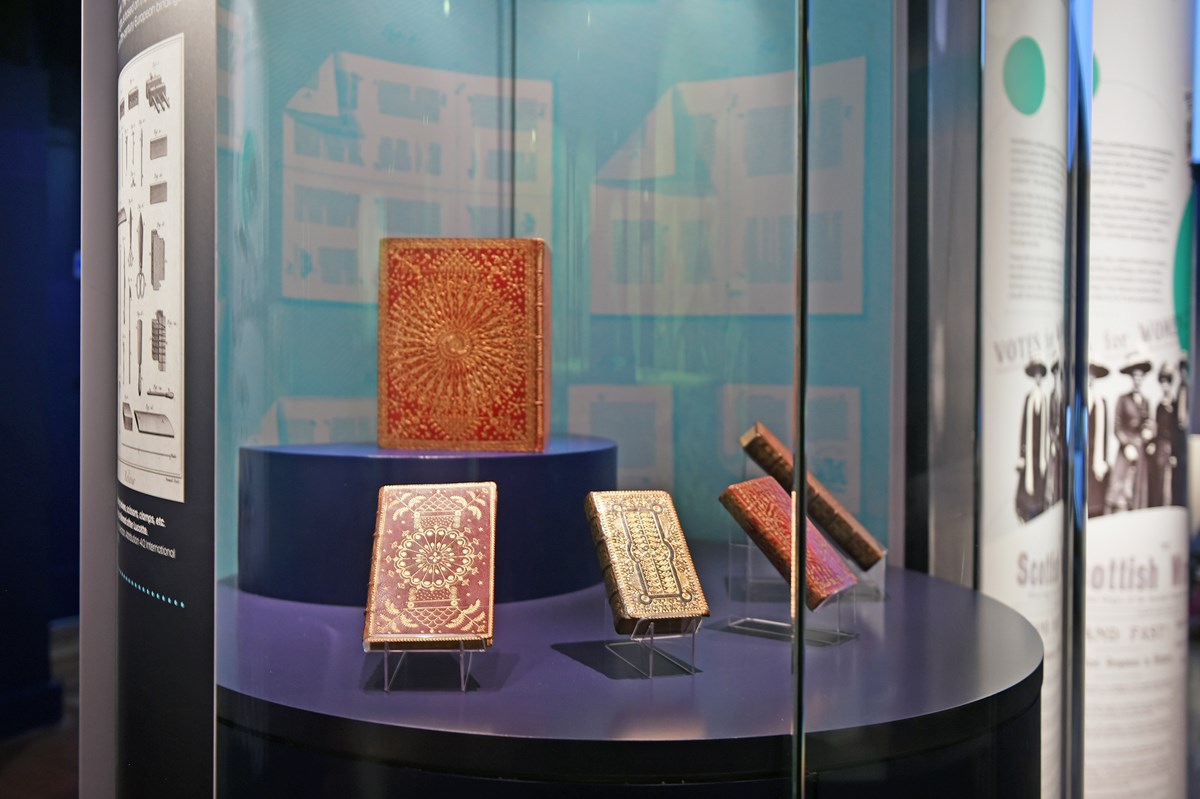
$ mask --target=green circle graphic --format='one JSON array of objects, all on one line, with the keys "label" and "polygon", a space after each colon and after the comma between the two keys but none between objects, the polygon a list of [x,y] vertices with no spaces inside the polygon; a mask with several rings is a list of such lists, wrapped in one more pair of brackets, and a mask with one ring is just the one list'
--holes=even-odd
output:
[{"label": "green circle graphic", "polygon": [[1013,106],[1020,112],[1027,115],[1032,115],[1039,109],[1045,94],[1046,83],[1045,62],[1039,46],[1033,38],[1026,36],[1016,40],[1009,49],[1004,61],[1003,78],[1006,93]]},{"label": "green circle graphic", "polygon": [[1093,58],[1093,98],[1096,94],[1100,84],[1100,72],[1098,60],[1094,55]]},{"label": "green circle graphic", "polygon": [[1186,352],[1190,352],[1190,326],[1192,291],[1192,273],[1193,243],[1195,216],[1195,199],[1194,194],[1188,201],[1181,220],[1175,250],[1173,283],[1175,316],[1176,326],[1181,348]]}]

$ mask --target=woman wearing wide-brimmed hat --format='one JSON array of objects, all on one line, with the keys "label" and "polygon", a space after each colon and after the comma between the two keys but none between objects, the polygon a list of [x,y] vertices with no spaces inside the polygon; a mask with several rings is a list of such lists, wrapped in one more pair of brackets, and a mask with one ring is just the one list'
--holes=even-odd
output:
[{"label": "woman wearing wide-brimmed hat", "polygon": [[1174,452],[1176,456],[1176,462],[1172,475],[1172,504],[1185,506],[1187,502],[1187,460],[1186,456],[1190,417],[1189,364],[1186,356],[1178,363],[1179,383],[1175,398],[1176,426],[1174,433]]},{"label": "woman wearing wide-brimmed hat", "polygon": [[1061,457],[1065,447],[1065,440],[1063,436],[1063,393],[1061,389],[1062,375],[1060,368],[1060,361],[1056,359],[1049,368],[1052,382],[1047,401],[1047,446],[1048,450],[1046,484],[1046,508],[1050,507],[1060,500],[1062,495],[1061,478]]},{"label": "woman wearing wide-brimmed hat", "polygon": [[1148,506],[1153,507],[1175,504],[1172,492],[1174,484],[1174,474],[1177,457],[1174,445],[1178,423],[1178,412],[1175,400],[1174,380],[1175,374],[1170,364],[1163,364],[1158,373],[1158,378],[1162,391],[1162,397],[1155,411],[1155,438],[1147,446],[1147,464],[1149,472],[1148,487]]},{"label": "woman wearing wide-brimmed hat", "polygon": [[1034,358],[1026,366],[1025,373],[1034,380],[1034,386],[1026,395],[1023,406],[1019,450],[1019,459],[1017,463],[1018,481],[1015,504],[1018,517],[1025,523],[1043,512],[1046,506],[1046,480],[1048,461],[1047,423],[1049,411],[1047,399],[1041,388],[1041,383],[1047,373],[1046,365],[1040,359]]},{"label": "woman wearing wide-brimmed hat", "polygon": [[1096,395],[1093,390],[1094,382],[1109,375],[1109,368],[1097,363],[1090,363],[1088,383],[1088,478],[1087,501],[1089,517],[1101,515],[1105,512],[1105,503],[1110,474],[1110,463],[1109,440],[1111,424],[1107,399]]},{"label": "woman wearing wide-brimmed hat", "polygon": [[1106,498],[1106,512],[1110,513],[1148,507],[1149,474],[1146,464],[1146,446],[1154,437],[1149,404],[1141,392],[1142,379],[1153,366],[1147,358],[1134,358],[1120,372],[1129,376],[1132,382],[1131,390],[1118,398],[1114,410],[1114,433],[1119,445]]}]

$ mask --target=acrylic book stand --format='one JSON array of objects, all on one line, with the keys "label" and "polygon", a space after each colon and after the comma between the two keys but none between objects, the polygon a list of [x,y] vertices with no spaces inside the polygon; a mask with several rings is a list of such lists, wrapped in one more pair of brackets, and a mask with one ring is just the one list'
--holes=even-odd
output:
[{"label": "acrylic book stand", "polygon": [[[682,631],[663,634],[656,631],[655,620],[641,619],[637,621],[633,630],[626,639],[606,642],[604,646],[606,650],[647,678],[683,674],[696,675],[696,636],[701,626],[702,617],[690,618]],[[689,650],[687,661],[682,656],[666,651],[661,645],[668,641],[673,642],[684,641]],[[606,595],[602,604],[603,626],[611,632],[612,610]]]},{"label": "acrylic book stand", "polygon": [[[724,628],[732,632],[789,641],[793,639],[790,594],[787,583],[747,536],[734,524],[729,527],[728,546],[729,561],[728,576],[729,595],[741,612],[731,615]],[[804,635],[806,645],[817,647],[836,645],[855,638],[853,620],[855,612],[847,606],[851,598],[864,600],[882,595],[882,591],[871,585],[865,585],[862,573],[855,570],[861,581],[852,589],[830,599],[815,611],[807,611]],[[883,573],[883,562],[869,571]],[[860,597],[854,596],[855,592],[865,589],[868,593]],[[853,570],[854,564],[848,561]]]},{"label": "acrylic book stand", "polygon": [[460,691],[466,692],[470,676],[470,670],[474,653],[479,650],[466,648],[465,642],[459,640],[457,648],[452,647],[414,650],[410,649],[395,650],[400,655],[392,667],[390,656],[393,652],[389,643],[383,649],[384,661],[384,691],[389,692],[397,674],[409,655],[436,654],[456,654],[459,662],[459,681]]}]

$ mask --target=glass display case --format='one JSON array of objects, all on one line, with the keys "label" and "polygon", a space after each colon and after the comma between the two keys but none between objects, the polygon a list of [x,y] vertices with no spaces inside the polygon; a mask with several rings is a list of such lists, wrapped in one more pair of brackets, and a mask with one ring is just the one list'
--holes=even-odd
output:
[{"label": "glass display case", "polygon": [[[790,592],[782,575],[768,565],[769,597],[730,594],[730,539],[749,540],[717,499],[729,485],[758,476],[738,440],[756,421],[769,425],[793,449],[798,169],[798,13],[795,3],[448,2],[290,5],[233,0],[218,10],[216,598],[217,774],[224,795],[335,778],[343,786],[470,785],[487,779],[517,780],[522,796],[572,783],[739,785],[763,793],[787,789],[794,689]],[[462,542],[456,528],[483,539],[468,513],[431,539],[430,504],[454,499],[446,484],[495,483],[491,645],[468,658],[442,636],[425,637],[422,653],[364,652],[363,609],[368,608],[371,649],[458,623],[434,614],[463,607],[487,582],[420,570],[441,541],[483,564],[487,546]],[[550,435],[506,453],[489,435],[525,412],[542,415]],[[787,634],[773,638],[727,632],[730,621],[756,614],[778,621]],[[515,240],[544,240],[545,258],[521,268],[500,252]],[[421,506],[401,497],[376,505],[381,486],[433,486]],[[518,303],[508,292],[528,267],[545,283]],[[383,563],[371,572],[377,508]],[[531,365],[522,346],[540,346],[545,363]],[[294,746],[323,752],[319,759],[294,757]],[[527,383],[510,378],[526,369],[543,369]],[[430,586],[403,588],[424,573]]]},{"label": "glass display case", "polygon": [[[1180,188],[1166,127],[1101,135],[1090,99],[1129,92],[1098,20],[1093,71],[1090,4],[730,0],[424,0],[410,3],[229,0],[187,9],[96,1],[116,15],[117,65],[91,79],[116,96],[86,251],[112,265],[92,306],[93,356],[118,372],[87,376],[94,424],[116,429],[90,470],[118,468],[115,488],[88,506],[117,514],[117,787],[133,795],[152,785],[230,796],[315,789],[368,795],[460,787],[522,797],[570,790],[710,796],[1080,795],[1085,742],[1104,752],[1105,730],[1083,728],[1082,707],[1118,707],[1119,679],[1098,700],[1082,693],[1093,604],[1119,615],[1123,577],[1097,578],[1086,525],[1109,496],[1087,485],[1118,464],[1096,446],[1155,447],[1156,506],[1118,508],[1154,513],[1164,555],[1174,545],[1184,459],[1172,437],[1130,442],[1100,431],[1097,408],[1129,403],[1094,386],[1121,363],[1145,376],[1124,345],[1147,335],[1154,367],[1186,360],[1189,308],[1159,306],[1186,291],[1192,241],[1173,237],[1170,257],[1134,253],[1143,233],[1089,227],[1089,198],[1104,197],[1104,220],[1192,219],[1149,189]],[[1144,320],[1112,307],[1129,263],[1165,278],[1138,289]],[[1161,694],[1172,696],[1178,651],[1169,635],[1143,651],[1161,654]],[[1186,401],[1169,373],[1149,401],[1180,423]],[[1143,597],[1170,628],[1177,590]],[[1097,512],[1097,535],[1136,517]],[[1117,192],[1134,168],[1146,196]],[[134,706],[135,690],[178,702]]]}]

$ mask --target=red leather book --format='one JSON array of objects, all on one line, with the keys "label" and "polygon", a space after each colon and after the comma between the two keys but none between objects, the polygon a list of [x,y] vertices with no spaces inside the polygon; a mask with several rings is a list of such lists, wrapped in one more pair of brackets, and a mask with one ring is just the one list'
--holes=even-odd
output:
[{"label": "red leather book", "polygon": [[493,585],[496,484],[491,482],[474,483],[384,486],[380,490],[363,639],[364,651],[456,648],[460,643],[468,648],[484,648],[492,644],[494,599]]},{"label": "red leather book", "polygon": [[544,242],[536,239],[386,239],[381,242],[379,297],[378,440],[381,447],[416,449],[540,451],[545,448],[549,427],[549,255]]},{"label": "red leather book", "polygon": [[[792,504],[790,495],[772,477],[767,476],[731,485],[719,497],[722,504],[790,585],[792,572]],[[830,598],[856,584],[857,578],[812,522],[806,516],[806,605],[810,610],[818,607]]]},{"label": "red leather book", "polygon": [[[870,533],[811,472],[806,472],[807,501],[806,508],[808,515],[864,570],[872,567],[886,554],[886,550]],[[755,422],[754,426],[740,437],[740,443],[747,455],[769,475],[790,495],[793,483],[794,460],[790,450],[762,422]]]}]

